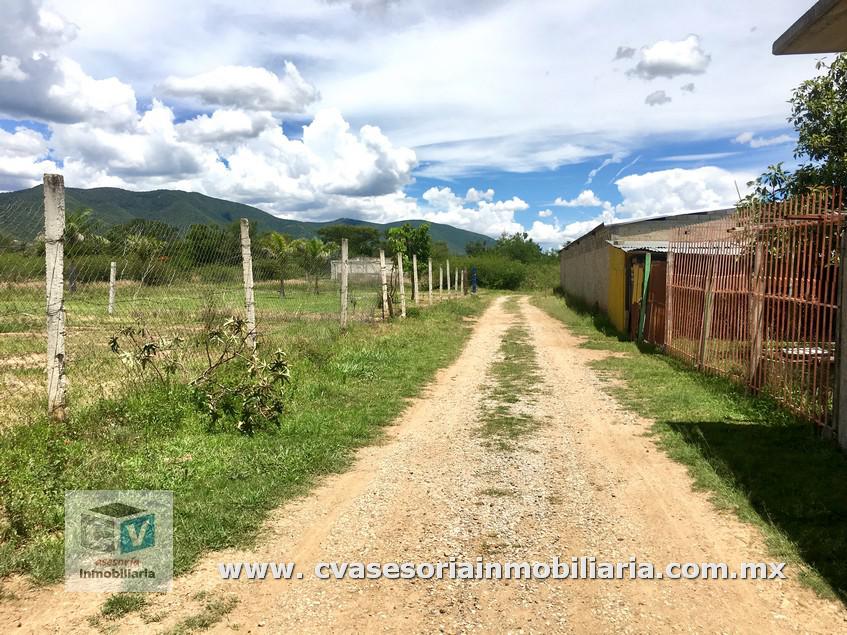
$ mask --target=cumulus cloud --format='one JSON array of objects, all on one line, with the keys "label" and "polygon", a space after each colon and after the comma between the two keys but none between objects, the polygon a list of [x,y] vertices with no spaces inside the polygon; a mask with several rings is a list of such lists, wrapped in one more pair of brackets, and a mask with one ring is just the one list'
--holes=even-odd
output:
[{"label": "cumulus cloud", "polygon": [[20,127],[11,133],[0,128],[0,191],[26,188],[35,185],[41,181],[44,172],[55,172],[57,168],[56,164],[47,158],[48,146],[46,139],[34,130]]},{"label": "cumulus cloud", "polygon": [[700,37],[693,34],[680,41],[661,40],[649,46],[643,47],[640,52],[641,58],[634,68],[630,69],[626,74],[643,79],[650,80],[660,77],[669,78],[687,74],[703,74],[711,61],[711,56],[704,51],[700,44]]},{"label": "cumulus cloud", "polygon": [[714,165],[691,169],[683,169],[679,168],[626,176],[615,182],[624,201],[615,207],[616,217],[637,218],[725,208],[734,205],[738,200],[738,193],[744,194],[746,189],[743,184],[752,179],[751,175],[743,174],[735,174]]},{"label": "cumulus cloud", "polygon": [[467,190],[465,197],[465,200],[469,202],[477,202],[483,200],[492,201],[494,196],[494,190],[490,188],[483,191],[478,190],[472,187]]},{"label": "cumulus cloud", "polygon": [[553,203],[554,206],[565,207],[598,207],[603,206],[603,201],[597,197],[595,193],[592,190],[588,189],[583,191],[576,197],[569,200],[564,199],[561,197],[557,197]]},{"label": "cumulus cloud", "polygon": [[538,215],[540,218],[549,218],[553,216],[553,214],[552,210],[547,209],[543,210],[539,210]]},{"label": "cumulus cloud", "polygon": [[24,81],[28,77],[27,73],[22,70],[20,66],[21,62],[17,57],[5,55],[0,55],[0,81],[6,80],[16,82]]},{"label": "cumulus cloud", "polygon": [[4,49],[0,64],[0,112],[10,116],[66,123],[85,121],[96,121],[103,126],[121,126],[132,120],[136,111],[136,97],[132,87],[115,78],[95,79],[84,72],[78,63],[60,54],[59,48],[76,38],[78,28],[59,14],[44,8],[38,0],[10,0],[10,6],[4,5],[3,19],[0,23],[0,40]]},{"label": "cumulus cloud", "polygon": [[614,59],[614,60],[629,59],[633,58],[636,52],[636,48],[625,46],[618,46]]},{"label": "cumulus cloud", "polygon": [[682,91],[691,93],[695,92],[695,83],[691,82],[683,85],[681,88]]},{"label": "cumulus cloud", "polygon": [[672,101],[672,98],[663,90],[658,90],[649,94],[645,99],[645,104],[652,106],[658,106],[663,105]]},{"label": "cumulus cloud", "polygon": [[206,105],[236,108],[246,110],[269,111],[284,113],[299,113],[320,97],[317,89],[303,78],[293,63],[285,62],[283,75],[278,75],[265,68],[242,66],[222,66],[207,72],[188,77],[169,76],[160,87],[163,94],[183,98],[195,99]]},{"label": "cumulus cloud", "polygon": [[434,222],[443,223],[493,236],[504,233],[524,232],[524,226],[515,220],[515,213],[529,209],[529,205],[517,196],[507,200],[477,200],[475,204],[463,197],[457,195],[448,187],[432,187],[423,193],[422,198],[424,202],[418,213],[425,219]]},{"label": "cumulus cloud", "polygon": [[782,134],[771,137],[757,137],[751,132],[743,132],[733,139],[733,143],[747,145],[754,149],[764,147],[789,143],[795,140],[794,136],[787,134]]},{"label": "cumulus cloud", "polygon": [[248,112],[232,109],[215,110],[211,115],[200,115],[176,126],[178,135],[184,140],[202,143],[221,143],[232,142],[242,138],[254,138],[264,130],[279,124],[270,112]]}]

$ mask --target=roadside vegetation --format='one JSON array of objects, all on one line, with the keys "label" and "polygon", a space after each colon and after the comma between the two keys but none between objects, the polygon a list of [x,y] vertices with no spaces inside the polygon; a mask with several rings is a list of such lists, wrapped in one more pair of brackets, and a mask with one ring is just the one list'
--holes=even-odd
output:
[{"label": "roadside vegetation", "polygon": [[529,291],[548,289],[558,283],[558,253],[554,250],[546,251],[525,233],[504,234],[492,245],[481,242],[468,243],[465,248],[467,256],[450,260],[457,266],[467,268],[469,275],[472,268],[476,266],[479,285],[484,288],[507,290],[525,290]]},{"label": "roadside vegetation", "polygon": [[577,301],[553,295],[540,295],[533,298],[536,305],[564,323],[575,334],[585,338],[583,347],[627,353],[593,361],[594,369],[617,380],[603,384],[607,390],[639,415],[655,420],[652,430],[656,443],[674,459],[686,465],[697,488],[708,491],[716,505],[761,528],[773,559],[789,562],[802,580],[822,595],[847,601],[847,475],[847,458],[830,442],[818,438],[810,424],[800,420],[766,397],[755,397],[722,378],[701,374],[652,347],[626,342],[604,316],[593,312]]},{"label": "roadside vegetation", "polygon": [[[318,476],[341,470],[350,463],[354,448],[373,441],[402,409],[407,399],[419,393],[436,371],[456,357],[470,330],[469,318],[479,315],[489,298],[470,297],[461,301],[444,302],[411,315],[407,320],[384,323],[354,323],[343,333],[335,320],[293,320],[267,323],[260,350],[267,354],[278,348],[285,351],[291,382],[283,388],[284,409],[272,424],[258,427],[249,435],[233,426],[215,426],[205,405],[198,402],[196,390],[182,381],[145,380],[124,394],[78,408],[67,422],[58,425],[40,417],[0,432],[0,576],[23,572],[42,582],[58,580],[63,572],[62,536],[64,491],[72,489],[165,489],[174,491],[175,573],[187,571],[205,551],[250,544],[266,513],[289,498],[306,490]],[[115,611],[124,610],[124,603],[116,601]]]}]

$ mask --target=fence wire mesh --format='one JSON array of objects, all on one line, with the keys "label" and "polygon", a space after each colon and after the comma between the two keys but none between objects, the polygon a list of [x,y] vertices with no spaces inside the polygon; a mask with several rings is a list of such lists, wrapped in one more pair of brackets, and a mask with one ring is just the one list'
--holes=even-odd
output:
[{"label": "fence wire mesh", "polygon": [[[124,360],[113,349],[113,338],[118,334],[125,347],[132,340],[157,343],[163,355],[176,355],[186,378],[202,368],[207,356],[202,335],[231,317],[245,318],[245,293],[240,226],[237,221],[226,227],[200,224],[179,228],[160,221],[134,220],[107,228],[96,221],[89,210],[68,210],[60,240],[64,257],[63,288],[65,358],[64,362],[69,408],[78,409],[101,399],[125,394],[130,377]],[[47,412],[47,330],[45,321],[46,281],[45,253],[51,241],[45,241],[44,207],[37,205],[0,208],[0,414],[3,426],[24,423]],[[286,330],[309,330],[308,324],[338,327],[340,312],[340,248],[311,240],[295,240],[272,233],[258,236],[252,226],[250,236],[256,321],[260,346],[271,350],[281,343]],[[377,321],[383,318],[380,260],[352,253],[348,285],[348,323]],[[419,302],[415,302],[411,267],[404,274],[407,309],[429,306],[427,262],[418,262]],[[399,316],[399,283],[396,258],[387,257],[386,268],[389,310]],[[447,296],[438,292],[438,264],[434,263],[432,304]]]},{"label": "fence wire mesh", "polygon": [[666,324],[666,347],[669,352],[707,371],[725,375],[756,390],[770,394],[797,413],[826,428],[833,428],[832,411],[835,373],[840,247],[843,236],[843,190],[829,188],[781,202],[742,207],[723,223],[684,229],[670,245],[668,273],[669,308]]}]

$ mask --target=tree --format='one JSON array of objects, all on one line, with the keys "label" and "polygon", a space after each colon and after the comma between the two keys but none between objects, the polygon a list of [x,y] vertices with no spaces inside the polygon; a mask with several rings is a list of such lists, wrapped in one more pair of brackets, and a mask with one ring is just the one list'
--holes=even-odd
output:
[{"label": "tree", "polygon": [[192,263],[196,265],[217,264],[232,264],[238,262],[240,255],[239,240],[232,231],[228,231],[216,226],[201,224],[195,224],[190,227],[184,239],[184,247]]},{"label": "tree", "polygon": [[830,65],[821,60],[817,62],[816,68],[827,70],[823,74],[801,83],[793,92],[790,100],[791,112],[788,119],[799,136],[794,152],[794,158],[802,161],[794,173],[782,169],[782,163],[770,166],[767,171],[757,179],[748,183],[754,191],[742,200],[741,205],[759,201],[767,202],[782,200],[789,196],[806,192],[812,188],[820,186],[847,186],[847,53],[841,53]]},{"label": "tree", "polygon": [[392,255],[403,254],[404,263],[410,261],[412,253],[416,255],[419,264],[427,261],[431,254],[432,243],[428,223],[423,223],[417,227],[413,227],[410,223],[405,223],[399,227],[393,227],[386,230],[386,235],[389,251]]},{"label": "tree", "polygon": [[321,273],[323,273],[331,256],[333,245],[324,242],[318,238],[312,238],[310,239],[303,239],[296,241],[296,251],[298,259],[306,275],[314,277],[314,291],[317,295],[319,291],[318,283]]},{"label": "tree", "polygon": [[542,248],[525,232],[518,232],[511,235],[503,234],[497,239],[494,250],[508,259],[526,263],[537,261],[542,258]]},{"label": "tree", "polygon": [[339,224],[320,228],[317,233],[324,242],[333,243],[340,245],[343,238],[348,240],[349,255],[372,256],[379,251],[380,237],[380,231],[374,227]]},{"label": "tree", "polygon": [[468,256],[480,255],[488,251],[488,242],[481,240],[475,240],[467,243],[465,247],[465,251]]},{"label": "tree", "polygon": [[165,243],[172,243],[177,240],[179,232],[177,228],[162,221],[136,218],[126,223],[112,227],[107,233],[107,237],[111,243],[118,245],[123,245],[129,236],[144,236],[152,238]]},{"label": "tree", "polygon": [[261,237],[259,246],[262,253],[273,260],[277,269],[280,284],[279,289],[280,300],[285,297],[285,277],[289,266],[296,253],[297,245],[297,241],[286,235],[276,232],[271,232]]}]

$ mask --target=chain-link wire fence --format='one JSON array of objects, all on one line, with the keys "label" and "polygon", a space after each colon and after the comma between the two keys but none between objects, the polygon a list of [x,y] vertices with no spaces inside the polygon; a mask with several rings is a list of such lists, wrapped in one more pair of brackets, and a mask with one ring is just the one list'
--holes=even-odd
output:
[{"label": "chain-link wire fence", "polygon": [[[65,401],[74,409],[126,393],[132,377],[126,366],[144,361],[144,347],[154,347],[159,360],[171,358],[187,378],[208,364],[205,334],[232,318],[249,320],[247,284],[242,249],[245,239],[252,273],[252,295],[259,345],[272,347],[291,322],[341,321],[342,260],[340,247],[309,239],[296,241],[272,232],[257,236],[256,228],[233,222],[231,226],[197,225],[181,228],[159,221],[137,219],[107,228],[100,225],[88,210],[64,210],[63,183],[58,179],[52,204],[45,176],[45,205],[18,205],[0,210],[0,415],[4,426],[24,423],[49,411],[61,419]],[[402,313],[397,258],[386,257],[384,286],[388,302],[384,313],[382,271],[380,259],[350,253],[347,260],[347,323],[371,322]],[[429,306],[429,262],[417,263],[418,297],[416,302],[411,262],[407,258],[404,287],[407,312]],[[446,263],[433,264],[432,304],[448,297]],[[47,404],[50,390],[64,393],[58,412]],[[453,269],[449,286],[454,298],[461,280]],[[51,237],[50,205],[56,208]]]}]

